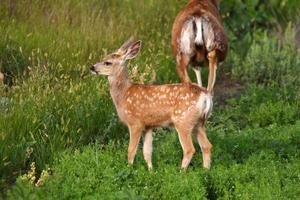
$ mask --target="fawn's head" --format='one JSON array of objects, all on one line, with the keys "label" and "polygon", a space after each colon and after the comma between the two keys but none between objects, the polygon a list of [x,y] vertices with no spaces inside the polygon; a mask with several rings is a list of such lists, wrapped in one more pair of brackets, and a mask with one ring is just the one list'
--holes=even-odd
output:
[{"label": "fawn's head", "polygon": [[90,69],[93,74],[100,75],[104,75],[111,76],[115,74],[121,70],[125,67],[126,67],[126,62],[131,59],[135,58],[139,52],[141,47],[141,41],[135,41],[133,37],[132,37],[127,41],[116,51],[115,52],[108,55],[102,61],[91,66]]}]

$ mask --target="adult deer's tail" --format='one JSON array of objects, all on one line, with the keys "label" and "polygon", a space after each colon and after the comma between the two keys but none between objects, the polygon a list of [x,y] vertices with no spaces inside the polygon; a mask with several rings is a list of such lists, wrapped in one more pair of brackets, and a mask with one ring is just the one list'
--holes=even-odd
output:
[{"label": "adult deer's tail", "polygon": [[211,24],[209,21],[209,19],[204,16],[200,16],[202,17],[195,17],[194,20],[195,30],[196,28],[195,44],[200,46],[204,46],[207,52],[211,51],[214,47],[214,32]]}]

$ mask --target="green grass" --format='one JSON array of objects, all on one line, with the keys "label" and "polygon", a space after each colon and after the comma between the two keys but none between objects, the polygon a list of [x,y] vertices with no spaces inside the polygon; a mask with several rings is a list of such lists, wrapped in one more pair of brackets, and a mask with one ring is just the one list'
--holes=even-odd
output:
[{"label": "green grass", "polygon": [[181,172],[179,167],[182,153],[178,139],[175,133],[169,133],[160,130],[155,136],[154,145],[154,171],[149,172],[142,157],[141,149],[139,149],[135,165],[131,168],[126,165],[126,154],[127,144],[117,145],[112,142],[104,146],[99,143],[73,151],[67,151],[58,157],[53,166],[53,174],[42,188],[34,188],[20,179],[10,194],[11,198],[15,197],[29,199],[77,199],[81,198],[88,199],[108,198],[117,199],[139,198],[148,199],[214,199],[218,198],[229,199],[235,198],[240,199],[296,199],[300,193],[298,185],[300,178],[299,170],[300,164],[299,159],[300,155],[299,142],[300,120],[294,126],[274,126],[264,129],[260,128],[222,134],[222,130],[212,128],[209,135],[214,146],[213,157],[213,168],[209,171],[203,170],[201,166],[201,156],[199,147],[188,172]]},{"label": "green grass", "polygon": [[[127,167],[126,158],[128,135],[128,129],[119,122],[109,94],[106,78],[89,76],[88,66],[98,61],[107,53],[117,48],[132,34],[143,41],[142,53],[130,65],[131,78],[136,81],[148,83],[155,71],[157,77],[156,83],[178,82],[174,60],[171,55],[170,34],[172,23],[181,6],[186,3],[182,0],[150,1],[114,0],[101,1],[91,0],[86,1],[72,0],[61,1],[53,0],[42,1],[38,0],[29,1],[0,1],[0,70],[6,74],[5,86],[0,85],[0,184],[2,196],[14,199],[32,199],[75,198],[96,199],[100,198],[117,199],[159,198],[164,199],[296,199],[300,194],[298,186],[300,182],[299,144],[300,114],[300,55],[294,44],[295,30],[299,13],[296,0],[284,1],[225,1],[221,3],[226,30],[229,36],[230,46],[230,54],[217,74],[227,74],[244,85],[244,90],[234,98],[227,99],[221,105],[215,104],[213,115],[209,120],[208,127],[209,138],[214,146],[212,170],[206,171],[201,167],[202,161],[199,147],[187,173],[182,173],[179,168],[182,152],[175,131],[158,130],[155,139],[154,163],[155,171],[148,173],[140,151],[133,169]],[[20,176],[29,172],[33,161],[36,165],[36,179],[40,177],[43,170],[50,168],[51,173],[42,187],[37,188],[26,181],[21,180]],[[278,42],[278,29],[282,30]]]}]

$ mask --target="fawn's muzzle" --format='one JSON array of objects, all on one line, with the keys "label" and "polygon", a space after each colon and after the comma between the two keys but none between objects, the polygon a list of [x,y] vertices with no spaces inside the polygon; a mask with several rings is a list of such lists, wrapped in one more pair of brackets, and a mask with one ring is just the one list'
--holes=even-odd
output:
[{"label": "fawn's muzzle", "polygon": [[97,73],[95,66],[93,65],[91,66],[90,67],[90,72],[93,74],[98,75],[98,71]]},{"label": "fawn's muzzle", "polygon": [[93,65],[89,67],[91,68],[90,69],[91,71],[95,71],[95,66]]}]

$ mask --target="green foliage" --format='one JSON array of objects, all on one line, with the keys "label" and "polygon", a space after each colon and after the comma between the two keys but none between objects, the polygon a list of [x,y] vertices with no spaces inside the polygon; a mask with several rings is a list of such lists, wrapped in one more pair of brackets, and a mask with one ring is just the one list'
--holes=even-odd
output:
[{"label": "green foliage", "polygon": [[295,144],[299,142],[300,120],[294,126],[274,126],[267,129],[251,129],[236,133],[227,133],[221,136],[218,130],[211,131],[210,136],[214,145],[213,167],[210,171],[206,171],[201,168],[201,157],[199,147],[188,172],[180,172],[179,168],[181,151],[176,133],[170,135],[161,130],[155,137],[154,146],[154,171],[149,172],[143,159],[140,147],[135,164],[132,168],[125,165],[127,144],[121,145],[109,144],[104,146],[97,144],[74,151],[67,151],[59,156],[54,163],[53,174],[43,187],[37,188],[28,185],[19,179],[16,186],[10,193],[10,197],[26,197],[30,199],[78,199],[95,199],[99,198],[126,199],[131,198],[138,199],[207,199],[228,199],[232,198],[243,199],[275,199],[296,198],[300,191],[296,184],[300,179],[299,169],[300,165],[299,159],[300,155],[299,147]]},{"label": "green foliage", "polygon": [[243,81],[269,85],[276,84],[283,88],[290,87],[294,87],[298,88],[300,84],[300,79],[298,75],[300,72],[300,62],[299,51],[295,50],[295,32],[290,26],[286,32],[284,40],[284,44],[281,46],[278,41],[274,38],[270,38],[266,33],[259,40],[255,40],[251,46],[245,58],[235,55],[233,62],[235,66],[233,69],[233,74],[237,77]]},{"label": "green foliage", "polygon": [[25,57],[22,53],[22,50],[17,48],[19,48],[18,44],[14,44],[14,42],[10,41],[6,41],[5,43],[3,42],[1,43],[0,50],[1,56],[0,54],[1,59],[0,62],[0,70],[6,72],[6,78],[5,82],[8,86],[13,84],[13,76],[16,75],[23,75],[23,72],[28,65],[27,59]]},{"label": "green foliage", "polygon": [[[19,87],[10,90],[8,96],[10,97],[8,105],[3,107],[1,111],[0,124],[2,137],[6,140],[0,140],[0,149],[4,156],[1,160],[2,164],[1,171],[4,174],[8,172],[12,173],[15,167],[20,168],[24,168],[29,162],[34,160],[39,166],[43,166],[50,161],[52,154],[67,147],[81,146],[98,138],[104,142],[111,138],[117,138],[121,135],[125,134],[126,130],[117,120],[112,102],[108,96],[106,84],[102,81],[91,78],[82,80],[79,82],[70,78],[69,75],[63,75],[59,78],[52,79],[47,71],[41,71],[31,75],[29,79]],[[26,153],[28,149],[32,149],[30,154]]]},{"label": "green foliage", "polygon": [[299,95],[297,88],[296,86],[293,92],[289,90],[279,89],[278,86],[271,86],[267,87],[263,86],[257,86],[253,84],[243,91],[240,98],[229,99],[226,106],[215,111],[212,121],[213,126],[221,127],[227,130],[233,130],[246,128],[265,127],[276,124],[281,125],[294,124],[297,119],[298,121],[300,114],[298,94]]},{"label": "green foliage", "polygon": [[[276,26],[277,25],[285,26],[289,21],[298,20],[295,18],[299,15],[298,0],[270,0],[272,1],[264,0],[229,0],[225,2],[221,2],[221,10],[225,19],[225,23],[237,34],[242,34],[248,31],[255,29],[263,29]],[[236,19],[234,20],[230,20],[230,24],[228,19]]]},{"label": "green foliage", "polygon": [[245,55],[247,52],[249,47],[252,42],[253,38],[259,36],[266,30],[273,33],[276,35],[284,34],[283,33],[289,22],[299,23],[299,17],[300,13],[298,4],[299,4],[298,0],[230,0],[221,1],[221,7],[222,15],[227,32],[230,37],[229,38],[232,50],[239,53],[241,55]]}]

